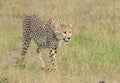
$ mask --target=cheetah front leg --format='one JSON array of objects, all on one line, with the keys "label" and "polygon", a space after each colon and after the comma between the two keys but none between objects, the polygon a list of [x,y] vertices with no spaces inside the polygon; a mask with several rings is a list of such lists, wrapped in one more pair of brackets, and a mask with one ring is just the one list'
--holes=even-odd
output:
[{"label": "cheetah front leg", "polygon": [[58,70],[56,62],[56,57],[57,49],[56,48],[54,49],[50,49],[50,56],[49,56],[51,59],[51,64],[49,69],[50,71],[54,71],[58,72]]},{"label": "cheetah front leg", "polygon": [[37,61],[41,68],[45,68],[45,65],[41,55],[41,49],[39,48],[37,48]]}]

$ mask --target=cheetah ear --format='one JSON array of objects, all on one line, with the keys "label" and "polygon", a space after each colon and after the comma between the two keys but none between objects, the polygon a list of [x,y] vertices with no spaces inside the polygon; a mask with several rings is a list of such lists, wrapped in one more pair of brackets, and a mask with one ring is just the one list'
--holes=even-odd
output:
[{"label": "cheetah ear", "polygon": [[60,20],[57,19],[59,18],[53,17],[51,19],[52,26],[53,25],[57,28],[59,25],[60,27]]},{"label": "cheetah ear", "polygon": [[72,24],[67,25],[70,27],[72,27]]},{"label": "cheetah ear", "polygon": [[52,23],[55,23],[57,19],[56,17],[52,17],[51,20]]}]

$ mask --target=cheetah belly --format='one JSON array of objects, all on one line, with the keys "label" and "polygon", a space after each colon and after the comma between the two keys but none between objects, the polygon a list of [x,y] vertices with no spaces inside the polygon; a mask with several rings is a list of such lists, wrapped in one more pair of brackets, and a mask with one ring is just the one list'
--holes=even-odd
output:
[{"label": "cheetah belly", "polygon": [[49,44],[48,46],[48,42],[46,38],[37,38],[39,39],[34,38],[35,43],[42,48],[48,48]]}]

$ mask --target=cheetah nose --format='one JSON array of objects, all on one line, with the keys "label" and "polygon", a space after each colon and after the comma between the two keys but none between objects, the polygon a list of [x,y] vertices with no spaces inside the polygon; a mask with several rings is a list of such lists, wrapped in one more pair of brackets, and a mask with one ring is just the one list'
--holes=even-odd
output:
[{"label": "cheetah nose", "polygon": [[69,40],[72,38],[68,37],[68,41]]}]

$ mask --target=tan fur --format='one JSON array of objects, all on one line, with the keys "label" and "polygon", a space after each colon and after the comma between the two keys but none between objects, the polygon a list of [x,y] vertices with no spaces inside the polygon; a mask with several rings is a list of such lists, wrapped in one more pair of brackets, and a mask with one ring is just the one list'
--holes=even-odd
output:
[{"label": "tan fur", "polygon": [[50,70],[52,70],[53,72],[53,70],[57,71],[56,58],[57,49],[61,41],[68,42],[71,38],[72,34],[71,25],[66,25],[62,24],[59,20],[55,18],[51,18],[50,20],[46,21],[42,20],[39,16],[35,15],[29,15],[31,16],[26,16],[24,21],[23,24],[23,48],[21,54],[21,59],[24,60],[26,52],[29,46],[31,40],[32,38],[37,45],[38,46],[37,51],[38,55],[37,57],[38,63],[39,63],[41,67],[45,67],[45,65],[42,59],[41,54],[41,50],[44,48],[49,48],[51,61],[52,62],[51,65]]}]

